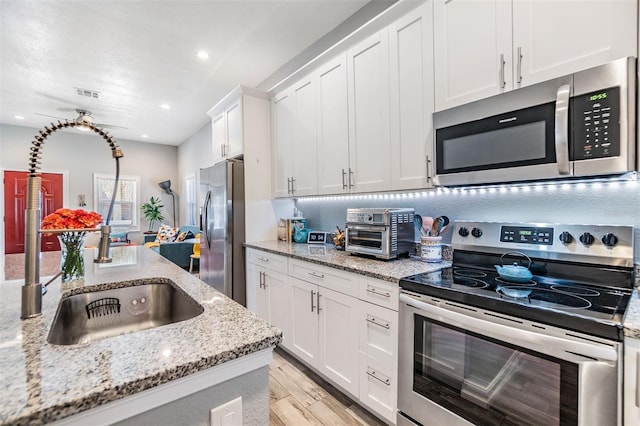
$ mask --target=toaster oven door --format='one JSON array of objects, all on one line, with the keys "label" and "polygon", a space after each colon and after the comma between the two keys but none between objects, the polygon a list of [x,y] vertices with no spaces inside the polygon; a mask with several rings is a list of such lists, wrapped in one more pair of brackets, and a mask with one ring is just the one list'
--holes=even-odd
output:
[{"label": "toaster oven door", "polygon": [[346,224],[345,247],[346,251],[364,254],[377,255],[389,255],[388,230],[386,226],[380,226],[358,225]]}]

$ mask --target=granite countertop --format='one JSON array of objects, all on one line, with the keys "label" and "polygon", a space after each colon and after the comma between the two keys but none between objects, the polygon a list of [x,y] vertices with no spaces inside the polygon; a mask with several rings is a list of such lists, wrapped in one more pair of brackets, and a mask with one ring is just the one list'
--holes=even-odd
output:
[{"label": "granite countertop", "polygon": [[633,292],[626,312],[623,325],[624,325],[624,333],[625,337],[640,338],[640,269],[640,265],[636,265],[636,287]]},{"label": "granite countertop", "polygon": [[388,261],[352,255],[342,250],[337,250],[333,245],[326,245],[295,243],[289,243],[282,241],[263,241],[259,242],[244,243],[246,247],[258,249],[276,254],[280,254],[285,256],[364,275],[392,282],[398,283],[401,278],[411,275],[439,270],[451,266],[452,252],[449,246],[443,246],[443,263],[427,263],[415,257],[397,259]]},{"label": "granite countertop", "polygon": [[[0,377],[0,424],[38,424],[47,423],[130,395],[275,345],[281,341],[282,332],[153,251],[141,246],[111,248],[112,264],[93,264],[94,250],[85,250],[86,275],[85,280],[62,284],[59,278],[53,281],[43,299],[42,316],[21,321],[21,288],[24,280],[6,281],[0,287]],[[193,319],[119,336],[106,338],[89,343],[69,346],[58,346],[47,343],[46,338],[62,295],[79,291],[78,287],[135,279],[159,278],[169,278],[204,307],[204,312]]]}]

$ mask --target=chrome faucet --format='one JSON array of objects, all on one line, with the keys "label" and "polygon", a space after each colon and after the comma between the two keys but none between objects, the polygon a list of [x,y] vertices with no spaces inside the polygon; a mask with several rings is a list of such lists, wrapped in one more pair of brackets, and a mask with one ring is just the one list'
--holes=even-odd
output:
[{"label": "chrome faucet", "polygon": [[41,161],[41,149],[47,137],[56,131],[65,128],[81,127],[93,131],[103,137],[109,145],[112,151],[112,155],[116,162],[116,176],[114,189],[108,214],[105,223],[101,228],[101,234],[98,255],[94,262],[99,263],[110,263],[109,252],[110,222],[116,195],[119,177],[119,159],[123,157],[122,152],[115,143],[114,138],[101,128],[95,126],[90,118],[81,115],[78,119],[72,121],[66,120],[57,124],[51,123],[51,127],[45,126],[44,130],[40,130],[32,144],[29,160],[29,174],[27,191],[27,205],[25,211],[25,282],[22,288],[22,309],[21,318],[26,319],[41,315],[42,307],[42,285],[40,281],[40,253],[41,233],[40,229],[41,219],[40,199],[41,177],[40,167]]}]

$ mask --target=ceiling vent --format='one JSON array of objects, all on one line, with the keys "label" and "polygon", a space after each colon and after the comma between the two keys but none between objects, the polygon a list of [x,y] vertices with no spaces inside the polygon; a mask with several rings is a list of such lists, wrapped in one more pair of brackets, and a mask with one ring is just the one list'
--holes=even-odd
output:
[{"label": "ceiling vent", "polygon": [[75,87],[76,93],[80,96],[91,97],[89,98],[99,99],[100,97],[100,92],[81,88]]}]

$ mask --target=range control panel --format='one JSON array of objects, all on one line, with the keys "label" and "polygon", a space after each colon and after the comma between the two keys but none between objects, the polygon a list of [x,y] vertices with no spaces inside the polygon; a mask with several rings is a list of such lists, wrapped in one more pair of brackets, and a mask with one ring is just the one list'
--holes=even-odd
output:
[{"label": "range control panel", "polygon": [[633,227],[624,225],[591,225],[569,224],[527,223],[507,223],[458,220],[454,222],[454,230],[452,241],[454,250],[466,250],[482,252],[503,253],[510,250],[517,250],[534,257],[623,266],[633,265]]},{"label": "range control panel", "polygon": [[517,226],[501,226],[501,232],[500,241],[507,242],[512,242],[528,244],[536,244],[553,245],[554,228],[550,227],[540,227]]}]

